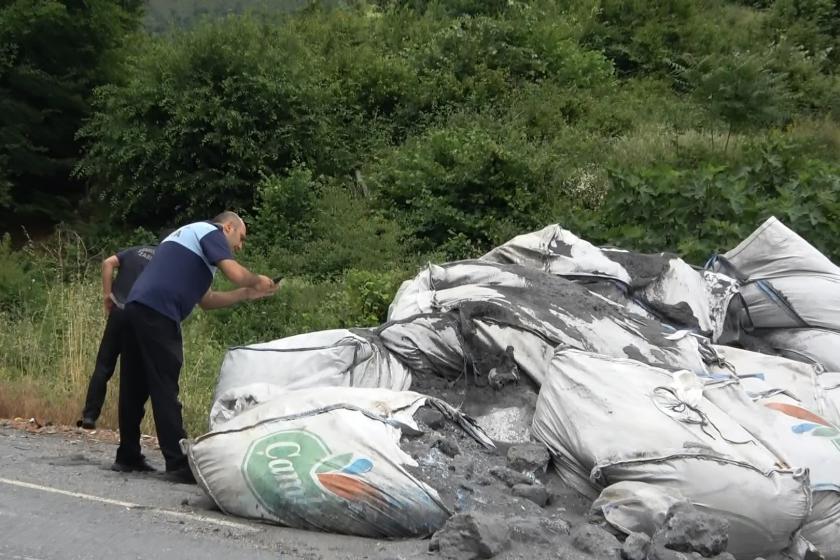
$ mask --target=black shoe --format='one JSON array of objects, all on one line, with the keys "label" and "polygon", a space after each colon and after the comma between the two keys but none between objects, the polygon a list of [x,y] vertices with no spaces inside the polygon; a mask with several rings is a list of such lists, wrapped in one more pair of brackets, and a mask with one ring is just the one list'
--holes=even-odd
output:
[{"label": "black shoe", "polygon": [[82,427],[80,428],[91,430],[95,429],[96,425],[96,422],[93,418],[86,417],[76,422],[77,427]]},{"label": "black shoe", "polygon": [[196,480],[189,466],[184,466],[173,470],[168,470],[164,473],[163,478],[173,483],[188,484],[196,484]]},{"label": "black shoe", "polygon": [[139,461],[128,463],[119,461],[115,461],[110,468],[114,471],[123,473],[136,472],[155,472],[156,470],[143,456]]}]

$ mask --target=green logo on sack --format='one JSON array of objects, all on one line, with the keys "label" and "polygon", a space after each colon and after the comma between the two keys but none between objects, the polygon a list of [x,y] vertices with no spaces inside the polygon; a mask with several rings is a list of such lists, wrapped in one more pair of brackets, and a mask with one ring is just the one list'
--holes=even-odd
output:
[{"label": "green logo on sack", "polygon": [[355,457],[353,453],[333,454],[321,438],[305,430],[290,430],[270,434],[254,442],[246,453],[242,466],[242,472],[249,487],[260,503],[268,510],[277,513],[283,511],[286,507],[304,502],[310,504],[328,499],[342,498],[351,501],[374,502],[381,505],[386,501],[382,493],[358,476],[373,470],[373,462],[365,457]]}]

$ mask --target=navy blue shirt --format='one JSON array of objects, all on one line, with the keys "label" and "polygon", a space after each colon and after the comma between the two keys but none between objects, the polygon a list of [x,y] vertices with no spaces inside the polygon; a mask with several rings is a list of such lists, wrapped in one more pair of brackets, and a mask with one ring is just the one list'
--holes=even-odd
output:
[{"label": "navy blue shirt", "polygon": [[153,309],[177,322],[183,321],[209,289],[220,261],[234,258],[220,226],[206,222],[198,222],[181,227],[162,241],[150,263],[134,285],[128,298],[128,302],[137,302]]},{"label": "navy blue shirt", "polygon": [[111,294],[111,298],[118,308],[123,308],[125,303],[134,284],[145,268],[151,260],[155,253],[156,247],[152,246],[135,246],[121,251],[116,254],[119,264],[117,275],[112,284]]}]

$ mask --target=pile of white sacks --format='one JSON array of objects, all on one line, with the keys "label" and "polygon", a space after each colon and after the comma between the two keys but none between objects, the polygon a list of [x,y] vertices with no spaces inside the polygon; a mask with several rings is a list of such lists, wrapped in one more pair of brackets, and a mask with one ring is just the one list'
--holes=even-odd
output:
[{"label": "pile of white sacks", "polygon": [[544,442],[563,481],[594,500],[607,522],[620,532],[653,531],[672,502],[684,500],[730,521],[729,551],[739,558],[798,557],[815,548],[827,559],[840,559],[840,310],[840,268],[773,217],[736,248],[712,259],[702,271],[671,255],[647,255],[594,246],[556,225],[514,239],[477,260],[431,265],[401,287],[391,307],[387,323],[377,328],[317,332],[229,350],[222,366],[210,418],[210,432],[184,444],[199,483],[224,512],[289,526],[376,537],[427,536],[440,528],[450,514],[435,490],[409,473],[414,460],[400,449],[400,436],[419,430],[412,416],[420,406],[434,406],[488,449],[495,445],[477,422],[439,399],[410,391],[413,375],[492,380],[502,372],[528,376],[540,393],[519,438]]}]

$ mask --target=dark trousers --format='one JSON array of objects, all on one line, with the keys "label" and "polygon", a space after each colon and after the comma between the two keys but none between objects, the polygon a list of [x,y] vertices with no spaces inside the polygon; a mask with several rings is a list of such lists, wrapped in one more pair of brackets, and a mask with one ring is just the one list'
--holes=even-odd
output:
[{"label": "dark trousers", "polygon": [[178,399],[179,391],[179,378],[183,360],[182,337],[179,323],[142,304],[130,303],[125,306],[126,323],[120,384],[119,407],[120,445],[117,451],[117,462],[132,463],[141,460],[140,435],[140,425],[145,413],[145,403],[150,397],[160,447],[166,463],[166,470],[174,470],[187,465],[187,458],[181,450],[179,441],[187,436],[183,426],[181,403]]},{"label": "dark trousers", "polygon": [[108,382],[114,373],[118,357],[120,356],[122,344],[122,337],[125,326],[124,312],[115,306],[109,314],[99,348],[93,372],[90,379],[82,417],[96,421],[100,416],[106,395]]}]

